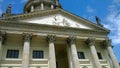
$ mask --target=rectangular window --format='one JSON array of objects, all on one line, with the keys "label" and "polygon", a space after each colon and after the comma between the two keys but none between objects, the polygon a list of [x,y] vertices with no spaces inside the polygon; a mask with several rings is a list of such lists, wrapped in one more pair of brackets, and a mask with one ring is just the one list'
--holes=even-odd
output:
[{"label": "rectangular window", "polygon": [[101,53],[99,51],[97,54],[99,59],[103,59]]},{"label": "rectangular window", "polygon": [[43,51],[37,50],[33,50],[33,58],[35,59],[39,59],[44,58],[44,54]]},{"label": "rectangular window", "polygon": [[85,59],[84,53],[82,52],[78,52],[78,58],[81,59]]},{"label": "rectangular window", "polygon": [[19,50],[7,50],[7,53],[6,58],[18,58],[19,56]]}]

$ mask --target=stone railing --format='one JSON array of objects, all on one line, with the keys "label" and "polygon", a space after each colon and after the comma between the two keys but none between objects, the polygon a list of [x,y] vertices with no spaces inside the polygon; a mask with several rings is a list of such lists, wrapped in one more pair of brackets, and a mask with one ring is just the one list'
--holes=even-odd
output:
[{"label": "stone railing", "polygon": [[90,60],[88,59],[79,59],[80,67],[81,68],[92,68],[91,65]]}]

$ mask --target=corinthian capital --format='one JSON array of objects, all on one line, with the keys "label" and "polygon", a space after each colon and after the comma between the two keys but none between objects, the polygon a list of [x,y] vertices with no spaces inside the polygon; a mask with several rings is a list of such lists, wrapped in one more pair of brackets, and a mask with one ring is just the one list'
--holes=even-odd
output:
[{"label": "corinthian capital", "polygon": [[86,40],[86,44],[92,46],[90,45],[95,45],[95,38],[89,38]]},{"label": "corinthian capital", "polygon": [[32,34],[27,33],[23,33],[23,37],[24,41],[30,41],[32,38]]},{"label": "corinthian capital", "polygon": [[68,43],[71,44],[75,44],[76,42],[76,37],[74,36],[70,36],[67,40]]},{"label": "corinthian capital", "polygon": [[108,38],[104,40],[104,45],[107,46],[113,46],[111,44],[112,40]]},{"label": "corinthian capital", "polygon": [[50,42],[54,42],[55,40],[55,35],[48,35],[47,37],[47,41]]},{"label": "corinthian capital", "polygon": [[0,39],[2,42],[2,44],[4,44],[6,40],[6,33],[4,31],[0,31]]}]

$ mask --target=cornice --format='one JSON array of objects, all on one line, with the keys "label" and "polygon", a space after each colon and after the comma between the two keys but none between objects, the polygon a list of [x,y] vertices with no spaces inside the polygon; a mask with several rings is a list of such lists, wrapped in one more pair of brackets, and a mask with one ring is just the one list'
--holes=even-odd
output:
[{"label": "cornice", "polygon": [[7,30],[13,30],[24,31],[35,32],[39,32],[52,33],[50,34],[54,33],[52,34],[56,33],[60,34],[58,33],[65,34],[78,35],[82,35],[86,36],[84,35],[89,36],[101,36],[105,37],[109,34],[105,31],[98,30],[94,30],[82,29],[78,28],[64,27],[60,26],[46,25],[41,24],[27,23],[23,22],[25,23],[21,22],[17,22],[13,21],[15,22],[5,21],[0,21],[0,29]]},{"label": "cornice", "polygon": [[2,19],[5,20],[11,21],[14,20],[22,20],[31,18],[36,17],[40,17],[50,15],[59,13],[59,10],[61,9],[55,9],[53,10],[49,10],[45,11],[45,10],[39,12],[35,12],[23,14],[16,15],[4,18]]}]

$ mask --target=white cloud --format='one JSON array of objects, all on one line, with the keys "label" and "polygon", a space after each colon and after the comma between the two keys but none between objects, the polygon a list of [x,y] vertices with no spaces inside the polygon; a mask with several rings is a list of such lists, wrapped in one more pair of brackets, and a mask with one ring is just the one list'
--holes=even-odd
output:
[{"label": "white cloud", "polygon": [[120,44],[120,9],[118,9],[119,6],[114,5],[110,5],[109,8],[110,12],[108,16],[106,17],[106,21],[109,23],[105,24],[105,27],[110,29],[111,31],[110,38],[111,38],[113,42],[112,41],[113,45],[117,45]]},{"label": "white cloud", "polygon": [[113,0],[113,1],[116,5],[120,6],[120,0]]},{"label": "white cloud", "polygon": [[87,12],[92,13],[95,11],[91,6],[87,6],[86,8]]}]

